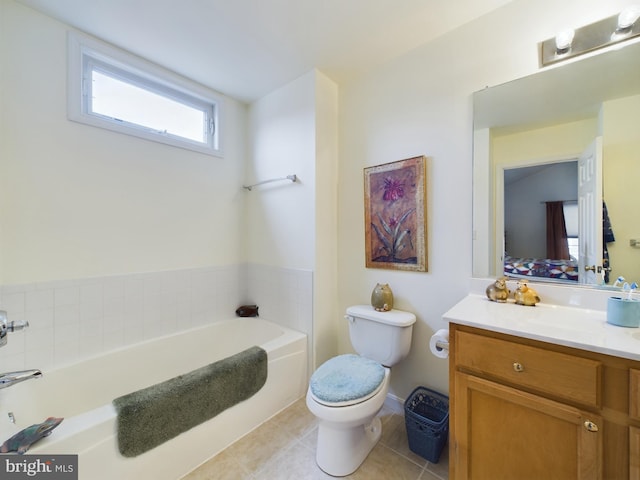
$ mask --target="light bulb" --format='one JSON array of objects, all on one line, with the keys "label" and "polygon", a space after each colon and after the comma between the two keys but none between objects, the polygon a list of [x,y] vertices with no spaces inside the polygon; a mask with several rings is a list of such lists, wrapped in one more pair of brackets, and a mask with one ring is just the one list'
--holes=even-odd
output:
[{"label": "light bulb", "polygon": [[617,26],[618,30],[624,30],[630,28],[637,21],[640,16],[640,7],[636,5],[628,7],[621,12],[618,17],[618,22]]},{"label": "light bulb", "polygon": [[570,49],[575,33],[573,29],[569,29],[561,31],[557,34],[555,38],[556,46],[556,50],[558,54],[566,53]]}]

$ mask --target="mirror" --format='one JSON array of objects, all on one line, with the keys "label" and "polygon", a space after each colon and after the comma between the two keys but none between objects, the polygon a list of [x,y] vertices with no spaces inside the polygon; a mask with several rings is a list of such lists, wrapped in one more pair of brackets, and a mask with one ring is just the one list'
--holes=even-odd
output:
[{"label": "mirror", "polygon": [[[532,281],[557,282],[607,288],[621,275],[627,282],[640,281],[640,221],[636,211],[638,202],[634,195],[640,175],[640,77],[640,43],[636,42],[615,50],[558,65],[520,79],[476,92],[474,96],[474,179],[473,276],[478,277],[500,277],[506,269],[510,276],[522,276]],[[569,253],[554,254],[562,258],[551,258],[545,244],[555,235],[547,227],[547,203],[559,200],[563,212]],[[578,191],[587,173],[593,173],[592,191]],[[575,178],[567,180],[568,171],[574,171]]]}]

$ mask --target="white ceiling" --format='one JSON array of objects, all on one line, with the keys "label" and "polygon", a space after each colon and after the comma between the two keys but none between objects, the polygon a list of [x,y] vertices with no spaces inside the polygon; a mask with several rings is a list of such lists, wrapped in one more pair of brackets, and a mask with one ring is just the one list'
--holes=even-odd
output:
[{"label": "white ceiling", "polygon": [[24,4],[226,94],[244,101],[255,100],[316,67],[337,82],[342,83],[499,7],[513,0],[17,0]]}]

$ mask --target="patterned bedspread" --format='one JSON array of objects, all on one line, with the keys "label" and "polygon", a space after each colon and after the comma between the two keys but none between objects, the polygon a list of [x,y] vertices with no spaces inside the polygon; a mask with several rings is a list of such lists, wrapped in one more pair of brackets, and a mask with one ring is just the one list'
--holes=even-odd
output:
[{"label": "patterned bedspread", "polygon": [[550,278],[574,281],[578,282],[578,263],[574,260],[560,260],[532,258],[514,258],[506,255],[504,262],[504,274],[518,276],[531,277]]}]

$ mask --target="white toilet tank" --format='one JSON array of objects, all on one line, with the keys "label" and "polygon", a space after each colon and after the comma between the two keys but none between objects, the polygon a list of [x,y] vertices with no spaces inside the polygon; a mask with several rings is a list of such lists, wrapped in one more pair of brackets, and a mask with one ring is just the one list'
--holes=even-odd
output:
[{"label": "white toilet tank", "polygon": [[376,361],[385,366],[389,367],[397,363],[406,357],[410,351],[413,324],[416,320],[415,314],[395,309],[385,312],[379,312],[369,305],[358,305],[347,308],[345,317],[349,323],[349,328],[351,344],[359,355]]}]

